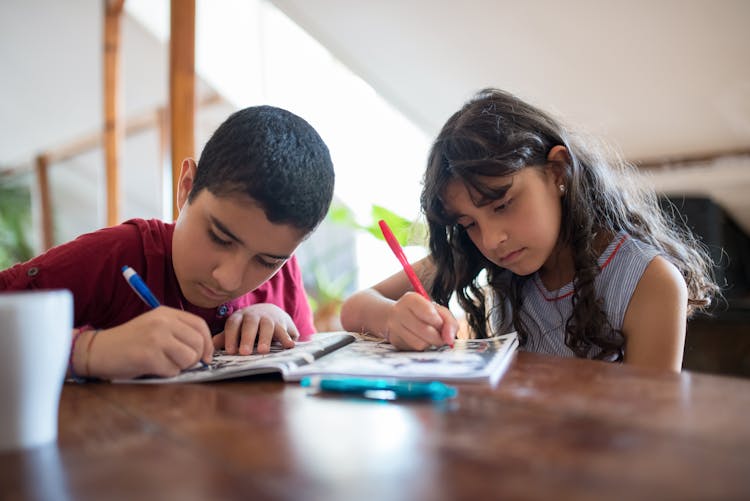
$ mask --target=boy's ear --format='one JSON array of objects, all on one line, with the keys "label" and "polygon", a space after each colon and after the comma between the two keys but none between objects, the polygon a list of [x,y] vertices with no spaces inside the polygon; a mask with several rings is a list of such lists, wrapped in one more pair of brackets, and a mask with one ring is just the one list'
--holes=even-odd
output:
[{"label": "boy's ear", "polygon": [[177,206],[180,211],[188,200],[188,196],[193,187],[194,182],[197,169],[197,166],[195,162],[192,158],[186,158],[182,162],[177,191]]},{"label": "boy's ear", "polygon": [[564,184],[567,177],[566,173],[572,162],[570,155],[566,147],[561,145],[555,145],[548,154],[547,159],[550,166],[554,181],[556,185]]}]

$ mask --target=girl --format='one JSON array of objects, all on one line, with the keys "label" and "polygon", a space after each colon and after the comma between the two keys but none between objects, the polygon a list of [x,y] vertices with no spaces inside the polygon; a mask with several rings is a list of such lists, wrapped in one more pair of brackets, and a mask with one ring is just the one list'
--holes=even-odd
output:
[{"label": "girl", "polygon": [[454,292],[474,335],[480,337],[517,330],[522,349],[561,356],[599,359],[680,371],[687,319],[694,310],[706,308],[717,291],[706,252],[689,231],[666,220],[653,192],[637,185],[625,162],[608,160],[580,140],[549,115],[506,92],[488,88],[480,92],[445,123],[430,152],[420,201],[430,229],[430,256],[415,264],[415,270],[430,291],[434,304],[413,292],[403,271],[349,298],[342,309],[342,325],[349,330],[363,330],[380,334],[398,348],[422,350],[432,345],[452,344],[459,324],[446,307]]}]

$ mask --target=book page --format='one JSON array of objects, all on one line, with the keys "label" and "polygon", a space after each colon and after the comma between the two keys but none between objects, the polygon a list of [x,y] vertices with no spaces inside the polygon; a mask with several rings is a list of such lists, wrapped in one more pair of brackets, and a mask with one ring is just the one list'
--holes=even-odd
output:
[{"label": "book page", "polygon": [[390,343],[363,340],[361,339],[338,350],[311,364],[291,370],[286,379],[298,380],[307,375],[397,378],[407,380],[476,381],[485,381],[492,382],[499,377],[518,344],[517,335],[512,333],[487,339],[456,340],[454,348],[445,346],[420,352],[412,351],[398,351]]},{"label": "book page", "polygon": [[125,380],[117,380],[112,382],[119,383],[158,384],[201,382],[223,380],[251,375],[278,372],[284,377],[289,373],[303,366],[314,363],[318,359],[335,350],[354,341],[356,335],[344,332],[316,333],[310,341],[302,342],[297,342],[295,347],[290,349],[284,349],[278,344],[272,344],[270,353],[266,354],[240,355],[229,355],[219,351],[215,353],[210,367],[197,366],[184,371],[175,377],[165,378],[150,376]]}]

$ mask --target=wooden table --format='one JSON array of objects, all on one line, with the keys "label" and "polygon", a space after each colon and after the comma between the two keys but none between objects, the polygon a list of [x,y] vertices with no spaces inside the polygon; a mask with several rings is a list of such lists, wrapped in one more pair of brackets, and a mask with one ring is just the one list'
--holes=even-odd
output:
[{"label": "wooden table", "polygon": [[269,377],[211,384],[163,386],[92,384],[65,384],[61,400],[58,444],[27,451],[0,454],[0,497],[4,499],[140,499],[190,500],[250,499],[329,500],[554,499],[750,499],[750,380],[686,373],[677,375],[582,360],[566,360],[519,352],[496,388],[485,385],[459,385],[459,396],[448,404],[382,402],[311,395],[307,389]]}]

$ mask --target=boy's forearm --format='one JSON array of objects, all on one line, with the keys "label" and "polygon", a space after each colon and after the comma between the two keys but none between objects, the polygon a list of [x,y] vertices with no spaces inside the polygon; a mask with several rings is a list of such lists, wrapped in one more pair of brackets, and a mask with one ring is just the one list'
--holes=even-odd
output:
[{"label": "boy's forearm", "polygon": [[353,294],[343,305],[341,311],[341,318],[342,326],[347,330],[353,332],[365,332],[385,336],[387,329],[387,322],[389,310],[393,307],[394,301],[385,297],[373,289],[366,289]]}]

